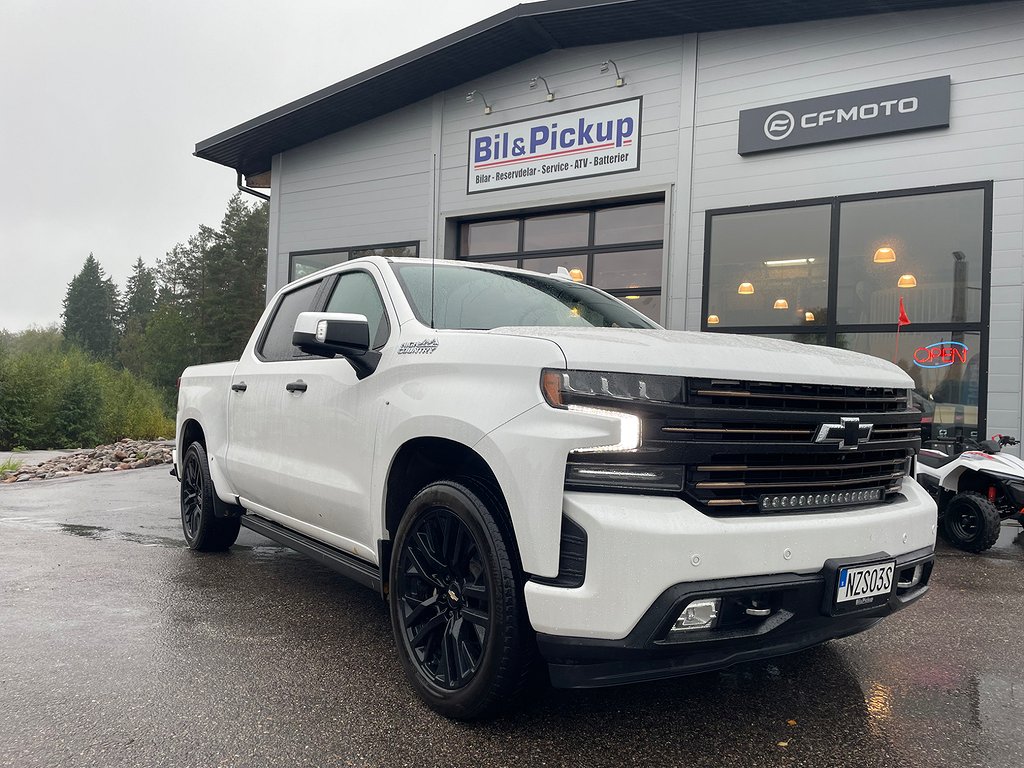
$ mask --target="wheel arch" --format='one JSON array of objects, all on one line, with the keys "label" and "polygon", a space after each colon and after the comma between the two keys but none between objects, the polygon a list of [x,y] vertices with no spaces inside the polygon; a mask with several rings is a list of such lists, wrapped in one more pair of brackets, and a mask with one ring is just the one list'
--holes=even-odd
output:
[{"label": "wheel arch", "polygon": [[197,442],[201,444],[206,451],[215,495],[222,504],[218,506],[218,516],[228,516],[236,514],[240,508],[235,507],[235,496],[222,468],[210,451],[205,430],[197,419],[189,417],[182,421],[177,441],[177,457],[176,470],[180,478],[182,472],[185,453],[191,444]]},{"label": "wheel arch", "polygon": [[483,484],[500,502],[497,512],[501,517],[499,524],[504,525],[513,536],[513,546],[517,567],[522,568],[514,538],[514,528],[506,497],[494,472],[482,456],[469,446],[450,438],[421,436],[408,440],[402,444],[392,459],[385,481],[382,530],[387,539],[381,541],[379,554],[381,572],[386,584],[390,565],[391,541],[410,501],[426,485],[439,480],[454,480],[465,483],[469,481]]}]

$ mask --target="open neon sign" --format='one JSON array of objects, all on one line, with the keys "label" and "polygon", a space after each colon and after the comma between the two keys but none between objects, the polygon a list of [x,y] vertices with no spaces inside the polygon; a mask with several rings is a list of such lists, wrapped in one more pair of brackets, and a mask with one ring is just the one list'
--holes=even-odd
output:
[{"label": "open neon sign", "polygon": [[913,358],[916,365],[923,368],[939,368],[951,366],[955,363],[966,363],[969,349],[965,343],[951,341],[941,341],[925,346],[919,347],[914,351]]}]

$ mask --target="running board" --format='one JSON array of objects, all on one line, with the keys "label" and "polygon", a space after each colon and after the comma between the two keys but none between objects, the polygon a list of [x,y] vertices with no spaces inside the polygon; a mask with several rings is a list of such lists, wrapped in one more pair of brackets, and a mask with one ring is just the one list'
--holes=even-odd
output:
[{"label": "running board", "polygon": [[299,552],[344,575],[363,585],[380,592],[382,585],[379,568],[371,563],[341,551],[273,522],[247,513],[240,518],[241,525],[251,530]]}]

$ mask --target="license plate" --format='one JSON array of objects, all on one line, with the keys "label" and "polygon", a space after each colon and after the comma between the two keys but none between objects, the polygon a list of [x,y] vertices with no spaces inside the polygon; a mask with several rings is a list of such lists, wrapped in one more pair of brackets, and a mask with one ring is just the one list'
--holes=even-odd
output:
[{"label": "license plate", "polygon": [[867,606],[877,602],[874,598],[891,593],[893,584],[895,560],[883,563],[853,567],[844,567],[839,570],[835,600],[837,607],[853,608],[855,606]]}]

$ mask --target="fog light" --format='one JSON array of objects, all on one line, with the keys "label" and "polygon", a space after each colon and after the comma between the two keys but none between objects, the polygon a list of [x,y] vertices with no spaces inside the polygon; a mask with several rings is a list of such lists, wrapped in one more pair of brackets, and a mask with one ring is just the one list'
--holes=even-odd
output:
[{"label": "fog light", "polygon": [[691,601],[683,610],[675,622],[670,631],[671,632],[711,629],[717,624],[721,602],[721,598],[703,599]]}]

